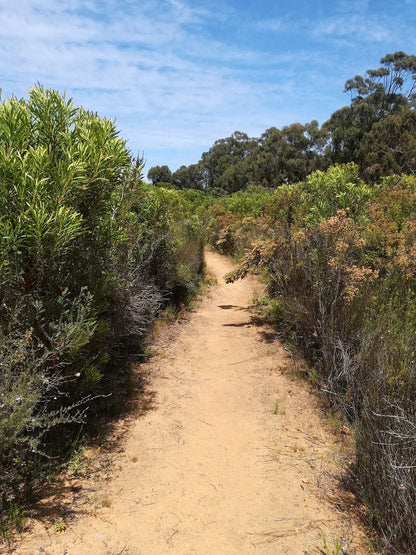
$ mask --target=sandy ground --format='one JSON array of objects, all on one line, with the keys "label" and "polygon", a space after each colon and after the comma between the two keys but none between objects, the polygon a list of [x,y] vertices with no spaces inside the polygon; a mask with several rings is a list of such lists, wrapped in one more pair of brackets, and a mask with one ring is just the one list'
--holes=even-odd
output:
[{"label": "sandy ground", "polygon": [[[330,431],[307,384],[287,374],[292,358],[279,342],[273,329],[255,326],[248,308],[255,292],[262,293],[261,285],[253,278],[226,285],[221,277],[233,268],[226,258],[208,251],[207,266],[219,281],[181,323],[173,326],[170,339],[158,338],[158,354],[139,369],[151,377],[147,397],[152,400],[147,410],[132,414],[117,424],[113,434],[118,443],[111,453],[90,452],[89,476],[68,475],[39,503],[36,519],[32,519],[13,552],[21,554],[193,554],[271,554],[334,553],[337,539],[341,540],[347,554],[368,553],[364,536],[345,509],[349,502],[341,499],[336,483],[345,447]],[[324,551],[323,534],[332,551]]]}]

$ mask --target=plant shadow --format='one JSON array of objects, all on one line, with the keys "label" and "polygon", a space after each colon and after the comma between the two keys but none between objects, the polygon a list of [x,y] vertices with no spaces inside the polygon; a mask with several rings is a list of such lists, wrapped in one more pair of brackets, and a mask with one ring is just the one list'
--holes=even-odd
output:
[{"label": "plant shadow", "polygon": [[40,524],[49,531],[59,532],[57,524],[63,522],[65,527],[80,516],[91,512],[93,506],[108,506],[109,500],[104,499],[97,485],[102,478],[108,479],[115,470],[114,462],[124,453],[124,446],[129,430],[135,421],[156,408],[156,392],[152,386],[147,364],[129,363],[118,375],[119,380],[111,410],[105,414],[102,409],[95,407],[96,413],[95,418],[83,429],[83,439],[79,449],[47,482],[34,489],[32,497],[25,511],[28,521],[23,525],[19,535],[10,542],[10,554],[20,538],[30,535],[36,523]]}]

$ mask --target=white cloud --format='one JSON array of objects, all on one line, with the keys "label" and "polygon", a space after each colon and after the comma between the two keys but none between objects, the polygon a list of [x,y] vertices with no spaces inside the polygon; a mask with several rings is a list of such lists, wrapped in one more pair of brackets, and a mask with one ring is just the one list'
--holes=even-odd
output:
[{"label": "white cloud", "polygon": [[[3,54],[0,59],[0,71],[4,79],[2,86],[6,94],[25,95],[28,88],[37,82],[67,92],[76,102],[107,116],[116,118],[124,136],[129,138],[133,148],[141,149],[190,147],[195,143],[206,144],[208,136],[218,138],[226,128],[250,127],[267,119],[263,105],[269,94],[277,94],[275,85],[268,84],[260,71],[253,83],[249,77],[250,71],[256,72],[260,67],[273,65],[279,58],[265,58],[257,51],[227,46],[221,41],[202,31],[203,18],[215,18],[215,14],[179,0],[136,2],[70,0],[64,3],[44,0],[41,7],[33,0],[22,0],[16,5],[0,1],[1,32],[0,44]],[[236,62],[241,69],[233,68]]]},{"label": "white cloud", "polygon": [[[184,159],[172,163],[177,165],[208,148],[213,141],[239,130],[258,136],[268,127],[285,125],[294,121],[306,122],[332,110],[330,86],[334,81],[341,96],[344,80],[358,71],[349,71],[348,65],[357,60],[343,62],[348,74],[340,79],[334,68],[332,45],[341,40],[345,43],[344,51],[356,40],[366,44],[386,39],[393,33],[374,15],[361,16],[368,9],[367,0],[344,2],[328,16],[310,21],[284,9],[275,16],[234,8],[227,0],[207,2],[200,0],[57,0],[21,0],[13,4],[8,0],[0,0],[0,69],[3,98],[13,93],[17,96],[26,95],[28,88],[37,82],[66,92],[75,102],[106,116],[116,119],[123,136],[130,139],[131,148],[143,150],[150,163],[164,163],[163,159],[153,159],[164,150],[175,156],[182,150]],[[292,35],[296,35],[299,43],[289,46]],[[306,48],[301,42],[306,36],[310,42]],[[262,41],[266,36],[269,41],[266,48]],[[279,48],[276,42],[284,36]]]},{"label": "white cloud", "polygon": [[313,32],[315,37],[324,36],[332,36],[336,38],[350,38],[351,40],[370,41],[374,41],[381,42],[390,39],[392,35],[391,29],[379,22],[376,18],[366,15],[351,13],[342,16],[329,18],[322,20],[314,27]]}]

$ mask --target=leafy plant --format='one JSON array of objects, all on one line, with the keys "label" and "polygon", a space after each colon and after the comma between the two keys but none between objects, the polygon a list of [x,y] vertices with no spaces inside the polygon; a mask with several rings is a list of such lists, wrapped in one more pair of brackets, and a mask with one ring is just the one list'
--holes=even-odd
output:
[{"label": "leafy plant", "polygon": [[38,86],[31,89],[27,100],[12,98],[0,104],[0,489],[0,511],[6,512],[29,495],[32,488],[44,478],[51,464],[68,454],[92,404],[109,404],[115,389],[122,387],[120,357],[139,350],[146,330],[162,306],[170,300],[182,302],[191,296],[202,270],[203,218],[202,193],[150,187],[142,183],[142,159],[132,157],[114,122],[75,106],[63,94]]},{"label": "leafy plant", "polygon": [[339,555],[342,551],[342,542],[338,537],[336,540],[335,544],[333,548],[331,548],[323,531],[321,529],[321,536],[323,544],[323,552],[327,555]]},{"label": "leafy plant", "polygon": [[54,526],[55,532],[60,533],[64,533],[66,529],[66,524],[62,521],[58,519],[57,519],[54,524]]}]

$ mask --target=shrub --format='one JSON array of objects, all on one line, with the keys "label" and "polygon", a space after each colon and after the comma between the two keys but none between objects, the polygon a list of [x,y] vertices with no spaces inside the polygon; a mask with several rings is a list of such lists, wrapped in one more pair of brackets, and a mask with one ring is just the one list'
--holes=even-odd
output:
[{"label": "shrub", "polygon": [[232,280],[261,269],[265,272],[269,295],[277,301],[279,326],[297,343],[314,368],[314,382],[319,376],[319,385],[328,392],[330,403],[336,404],[356,431],[356,463],[352,469],[354,482],[369,506],[373,524],[380,530],[382,552],[415,553],[416,517],[414,510],[416,502],[415,432],[416,428],[415,304],[416,288],[416,225],[415,180],[413,176],[394,176],[383,179],[381,184],[370,187],[358,179],[358,167],[350,164],[311,174],[305,183],[279,188],[266,208],[265,217],[251,220],[251,229],[244,230],[244,222],[224,211],[217,218],[229,244],[234,248],[237,240],[245,239],[246,252],[241,259],[239,268],[227,278]]},{"label": "shrub", "polygon": [[147,328],[164,302],[180,293],[183,301],[194,288],[202,267],[203,222],[202,193],[150,187],[141,182],[141,159],[133,159],[113,122],[80,108],[58,93],[39,86],[30,90],[28,100],[12,98],[0,104],[0,489],[0,509],[5,513],[43,478],[52,454],[58,461],[73,442],[74,432],[84,420],[93,399],[111,391],[121,367],[120,357],[137,350]]}]

